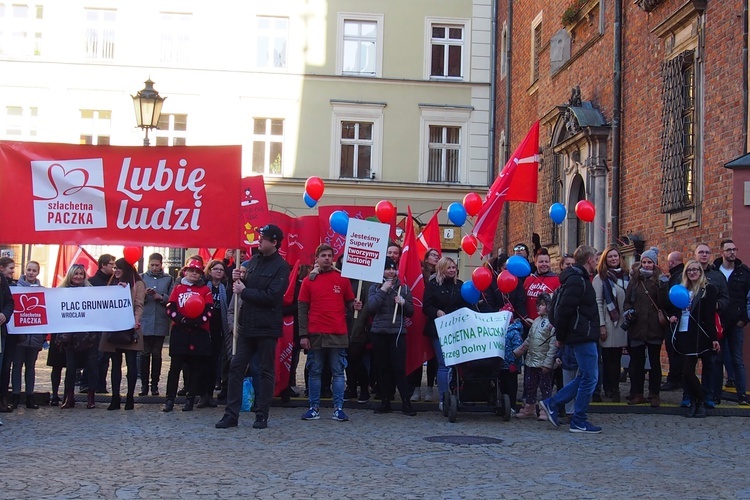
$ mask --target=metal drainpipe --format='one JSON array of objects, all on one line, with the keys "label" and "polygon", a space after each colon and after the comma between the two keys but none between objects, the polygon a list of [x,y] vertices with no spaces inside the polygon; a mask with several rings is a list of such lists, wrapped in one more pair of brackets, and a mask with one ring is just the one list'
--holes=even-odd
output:
[{"label": "metal drainpipe", "polygon": [[742,72],[743,76],[743,142],[746,152],[750,151],[750,145],[748,145],[748,104],[748,22],[748,0],[744,0],[743,9],[743,49],[742,54],[743,68]]},{"label": "metal drainpipe", "polygon": [[492,185],[494,178],[495,155],[496,149],[496,125],[495,127],[496,111],[495,107],[497,84],[496,86],[497,70],[497,6],[498,0],[492,0],[492,7],[491,34],[492,38],[491,51],[490,86],[489,111],[489,138],[487,183],[488,187]]},{"label": "metal drainpipe", "polygon": [[612,131],[613,140],[612,163],[612,204],[611,211],[612,233],[612,241],[617,241],[619,237],[620,211],[620,180],[621,170],[620,166],[621,146],[621,114],[622,90],[622,0],[614,0],[614,53],[613,60],[614,64],[613,85],[613,108]]},{"label": "metal drainpipe", "polygon": [[[511,69],[512,51],[513,23],[513,0],[508,0],[507,38],[506,45],[506,86],[505,109],[505,150],[503,153],[503,167],[507,162],[510,155],[511,127],[511,77],[512,73]],[[509,211],[510,207],[508,202],[505,201],[503,211],[504,215],[503,222],[503,246],[507,253],[509,244]]]}]

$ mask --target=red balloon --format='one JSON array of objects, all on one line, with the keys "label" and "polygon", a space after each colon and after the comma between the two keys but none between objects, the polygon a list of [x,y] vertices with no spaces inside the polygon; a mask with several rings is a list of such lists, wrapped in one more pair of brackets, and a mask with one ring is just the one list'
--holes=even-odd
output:
[{"label": "red balloon", "polygon": [[490,285],[492,281],[493,277],[492,272],[487,267],[483,266],[475,269],[472,273],[472,281],[478,290],[481,292],[485,291]]},{"label": "red balloon", "polygon": [[518,285],[518,278],[507,270],[503,270],[498,276],[497,279],[497,284],[500,291],[504,293],[510,293],[514,291]]},{"label": "red balloon", "polygon": [[314,176],[310,176],[307,180],[305,184],[305,191],[314,201],[319,201],[323,194],[324,190],[324,185],[323,181],[320,177]]},{"label": "red balloon", "polygon": [[481,196],[476,193],[471,192],[466,195],[463,199],[463,205],[466,211],[469,216],[475,216],[480,210],[482,206],[482,200]]},{"label": "red balloon", "polygon": [[378,220],[382,223],[390,223],[396,215],[396,208],[390,201],[386,200],[382,200],[376,204],[375,209],[376,216]]},{"label": "red balloon", "polygon": [[587,200],[581,200],[576,204],[575,208],[575,212],[579,219],[585,222],[593,222],[595,215],[595,209],[594,204]]},{"label": "red balloon", "polygon": [[139,247],[124,247],[123,254],[124,258],[129,264],[134,265],[138,262],[142,255],[142,249]]},{"label": "red balloon", "polygon": [[478,240],[474,235],[468,234],[463,237],[461,241],[461,247],[467,254],[471,256],[476,252],[478,245]]},{"label": "red balloon", "polygon": [[200,316],[204,311],[205,307],[205,303],[204,299],[200,294],[196,293],[192,293],[187,299],[182,307],[184,315],[189,318],[194,319]]}]

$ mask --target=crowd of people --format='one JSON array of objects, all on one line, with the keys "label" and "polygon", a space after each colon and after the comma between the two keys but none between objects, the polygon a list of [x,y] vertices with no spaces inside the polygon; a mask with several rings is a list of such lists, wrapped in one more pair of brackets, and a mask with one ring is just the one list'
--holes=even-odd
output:
[{"label": "crowd of people", "polygon": [[[290,376],[281,395],[283,401],[297,395],[295,375],[300,352],[306,352],[305,386],[309,404],[302,420],[319,420],[321,397],[333,398],[332,420],[348,421],[343,401],[366,403],[376,397],[375,413],[392,413],[397,391],[403,415],[416,416],[412,402],[436,400],[441,411],[451,393],[451,372],[444,359],[434,320],[466,306],[481,312],[509,311],[512,315],[499,382],[517,418],[547,420],[557,427],[566,416],[572,433],[599,433],[602,429],[588,421],[587,412],[590,401],[622,402],[623,353],[630,355],[625,373],[631,378],[627,404],[661,406],[660,391],[681,390],[687,417],[701,418],[721,400],[723,386],[736,387],[738,405],[748,405],[743,357],[743,328],[750,320],[750,269],[737,258],[737,248],[732,240],[721,241],[720,257],[711,262],[712,248],[700,242],[687,260],[679,250],[669,253],[664,271],[659,265],[659,249],[650,247],[630,267],[616,244],[599,251],[585,245],[561,257],[557,274],[547,248],[537,248],[532,257],[526,244],[517,244],[512,251],[529,261],[532,272],[508,293],[501,291],[494,279],[475,304],[465,302],[455,260],[429,248],[423,259],[425,334],[435,351],[435,358],[410,374],[406,372],[407,322],[416,313],[411,289],[397,276],[401,247],[391,242],[381,283],[362,283],[342,277],[331,246],[323,243],[316,249],[314,266],[299,266],[293,300],[285,299],[290,280],[290,267],[278,253],[284,234],[272,223],[259,229],[259,245],[252,256],[236,255],[242,266],[234,267],[231,251],[224,260],[205,261],[197,255],[189,257],[176,279],[163,271],[161,254],[149,255],[146,272],[140,274],[125,259],[106,254],[99,257],[97,273],[89,278],[83,265],[72,264],[60,287],[130,286],[135,326],[132,331],[39,335],[8,335],[6,325],[14,310],[9,286],[40,287],[38,261],[27,262],[20,280],[14,281],[15,261],[0,257],[0,323],[2,330],[0,385],[0,412],[10,412],[22,402],[22,369],[26,409],[38,409],[34,398],[35,364],[43,346],[48,345],[47,365],[51,367],[51,405],[74,409],[76,385],[87,394],[86,408],[96,408],[96,392],[105,392],[108,372],[112,396],[107,410],[133,410],[140,379],[139,396],[158,396],[164,343],[168,337],[170,361],[163,412],[173,412],[177,396],[186,396],[182,411],[226,405],[217,429],[238,426],[245,376],[253,375],[255,428],[267,428],[271,401],[276,387],[275,354],[285,315],[294,316],[294,349]],[[676,307],[668,294],[675,284],[684,286],[690,297],[688,307]],[[497,276],[505,269],[509,255],[500,253],[484,264]],[[660,357],[663,344],[669,356],[669,373],[663,381]],[[204,310],[188,313],[186,304],[197,294]],[[122,360],[126,366],[126,390],[122,406]],[[234,301],[240,310],[234,332]],[[523,391],[519,406],[518,391],[521,373]],[[701,379],[695,373],[701,360]]]}]

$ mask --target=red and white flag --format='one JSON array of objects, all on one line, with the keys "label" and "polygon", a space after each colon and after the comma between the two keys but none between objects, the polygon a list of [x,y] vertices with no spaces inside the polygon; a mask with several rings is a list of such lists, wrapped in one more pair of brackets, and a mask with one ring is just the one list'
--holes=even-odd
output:
[{"label": "red and white flag", "polygon": [[423,300],[425,286],[421,264],[421,260],[418,255],[418,249],[411,210],[408,206],[408,217],[406,221],[406,230],[404,238],[404,244],[401,257],[399,261],[399,280],[411,289],[414,307],[415,311],[411,318],[407,318],[406,324],[407,328],[406,347],[406,375],[420,368],[424,362],[435,356],[434,351],[429,338],[424,335],[424,328],[427,320],[423,312]]},{"label": "red and white flag", "polygon": [[[283,316],[283,324],[282,335],[277,342],[275,358],[275,381],[274,396],[279,396],[284,389],[288,386],[290,376],[294,343],[294,315]],[[290,273],[288,286],[283,299],[283,306],[288,306],[294,303],[295,297],[295,290],[300,262],[298,259]]]},{"label": "red and white flag", "polygon": [[57,287],[65,277],[71,265],[76,264],[82,264],[86,269],[86,273],[88,277],[92,277],[98,270],[98,261],[80,246],[74,245],[60,245],[59,247],[52,286]]},{"label": "red and white flag", "polygon": [[529,132],[508,161],[491,187],[479,212],[472,232],[483,245],[482,256],[486,255],[493,251],[495,234],[504,201],[523,201],[537,203],[538,170],[539,162],[539,120],[532,125]]},{"label": "red and white flag", "polygon": [[424,228],[417,238],[417,247],[419,259],[423,260],[428,250],[433,249],[437,250],[439,254],[442,254],[441,249],[440,229],[438,217],[440,212],[443,210],[441,205]]}]

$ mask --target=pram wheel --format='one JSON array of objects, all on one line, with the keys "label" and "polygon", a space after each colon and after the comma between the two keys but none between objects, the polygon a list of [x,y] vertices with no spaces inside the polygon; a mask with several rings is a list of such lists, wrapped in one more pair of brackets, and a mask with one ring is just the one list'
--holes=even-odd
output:
[{"label": "pram wheel", "polygon": [[446,391],[443,395],[443,408],[442,412],[444,417],[448,417],[449,413],[450,403],[450,399],[451,395],[450,391]]},{"label": "pram wheel", "polygon": [[[457,418],[458,404],[456,395],[451,394],[449,401],[450,402],[448,412],[448,418],[450,423],[455,423]],[[445,408],[445,403],[444,406]]]},{"label": "pram wheel", "polygon": [[510,421],[511,417],[511,405],[510,398],[507,394],[503,394],[502,398],[503,404],[503,421],[507,422]]}]

